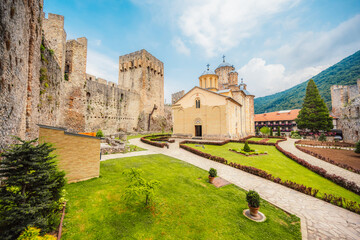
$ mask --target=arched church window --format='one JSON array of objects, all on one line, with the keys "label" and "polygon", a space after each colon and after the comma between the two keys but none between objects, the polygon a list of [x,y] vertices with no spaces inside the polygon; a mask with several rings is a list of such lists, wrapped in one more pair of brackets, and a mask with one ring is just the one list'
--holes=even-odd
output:
[{"label": "arched church window", "polygon": [[196,102],[196,108],[200,108],[200,99],[196,99],[195,104]]}]

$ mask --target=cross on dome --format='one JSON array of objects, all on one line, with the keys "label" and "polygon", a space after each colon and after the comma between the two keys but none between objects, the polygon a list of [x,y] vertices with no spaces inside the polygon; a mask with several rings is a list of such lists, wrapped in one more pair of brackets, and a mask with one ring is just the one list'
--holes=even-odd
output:
[{"label": "cross on dome", "polygon": [[209,68],[210,64],[205,65],[207,66],[207,70],[209,70]]},{"label": "cross on dome", "polygon": [[225,55],[223,55],[222,58],[223,58],[223,62],[225,62]]}]

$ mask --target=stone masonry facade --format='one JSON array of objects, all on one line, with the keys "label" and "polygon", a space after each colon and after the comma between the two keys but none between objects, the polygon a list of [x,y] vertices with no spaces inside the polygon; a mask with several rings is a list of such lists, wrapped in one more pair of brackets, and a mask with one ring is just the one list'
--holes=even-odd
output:
[{"label": "stone masonry facade", "polygon": [[347,86],[341,85],[333,85],[331,88],[332,108],[332,112],[334,116],[338,117],[338,128],[342,130],[343,134],[344,141],[354,143],[360,140],[360,79],[358,79],[356,85],[351,85]]},{"label": "stone masonry facade", "polygon": [[164,64],[145,50],[139,51],[119,57],[119,80],[118,84],[101,79],[86,73],[87,53],[87,39],[83,37],[67,41],[63,16],[49,13],[47,19],[42,10],[43,0],[14,0],[14,1],[0,1],[0,29],[1,33],[0,56],[0,149],[13,142],[12,134],[25,139],[32,139],[38,137],[38,124],[65,128],[72,132],[92,132],[102,129],[105,134],[115,133],[120,131],[133,132],[147,130],[149,115],[156,105],[151,121],[151,129],[156,130],[161,129],[166,117],[164,113]]}]

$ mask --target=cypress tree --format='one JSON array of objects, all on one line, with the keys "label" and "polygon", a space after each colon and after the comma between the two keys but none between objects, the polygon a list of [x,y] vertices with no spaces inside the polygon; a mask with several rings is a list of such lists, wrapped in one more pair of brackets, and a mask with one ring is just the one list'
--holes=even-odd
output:
[{"label": "cypress tree", "polygon": [[278,125],[277,130],[277,136],[280,136],[281,135],[280,128]]},{"label": "cypress tree", "polygon": [[20,143],[14,145],[1,154],[0,169],[0,176],[3,180],[0,190],[0,239],[16,239],[27,226],[34,226],[40,228],[46,232],[54,230],[57,224],[54,220],[58,218],[59,202],[61,196],[61,192],[65,184],[64,172],[57,170],[55,156],[51,154],[54,149],[50,144],[46,143],[36,145],[37,139],[30,141],[24,141],[18,138],[17,139]]},{"label": "cypress tree", "polygon": [[332,129],[333,127],[332,119],[329,115],[329,111],[324,101],[321,97],[319,93],[318,89],[314,81],[311,79],[307,85],[306,93],[303,105],[296,120],[299,129],[307,129],[313,132],[318,132],[319,130],[328,131]]},{"label": "cypress tree", "polygon": [[270,131],[270,136],[273,136],[273,128],[271,126]]}]

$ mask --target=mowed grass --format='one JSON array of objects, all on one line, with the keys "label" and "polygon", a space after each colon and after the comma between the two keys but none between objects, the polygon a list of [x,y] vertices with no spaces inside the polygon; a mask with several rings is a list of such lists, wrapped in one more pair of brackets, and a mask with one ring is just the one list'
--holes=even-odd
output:
[{"label": "mowed grass", "polygon": [[[166,239],[301,239],[299,218],[288,214],[268,203],[262,200],[260,210],[268,217],[264,223],[257,223],[248,219],[242,214],[243,210],[248,208],[245,199],[246,192],[232,184],[218,189],[207,182],[208,172],[181,161],[162,155],[149,155],[145,156],[118,159],[101,162],[101,171],[100,178],[67,185],[68,198],[67,210],[63,232],[63,239]],[[144,208],[143,202],[135,202],[129,206],[125,204],[122,196],[128,180],[122,173],[127,168],[141,168],[144,172],[143,177],[147,179],[155,179],[161,181],[153,206],[149,208]]]},{"label": "mowed grass", "polygon": [[140,138],[146,136],[152,135],[167,134],[172,134],[170,133],[164,133],[158,132],[160,133],[154,133],[144,134],[128,135],[127,137],[127,141],[131,140],[129,139]]},{"label": "mowed grass", "polygon": [[245,145],[241,143],[229,143],[222,146],[209,145],[205,145],[205,150],[201,147],[196,147],[195,144],[185,144],[191,147],[204,152],[227,159],[228,161],[238,163],[243,165],[255,167],[266,171],[276,177],[278,177],[283,180],[288,180],[314,188],[319,190],[318,197],[321,197],[325,193],[343,197],[349,200],[360,203],[360,196],[336,184],[329,180],[322,177],[297,163],[291,159],[288,158],[279,151],[273,146],[249,144],[251,149],[255,149],[259,151],[267,151],[269,155],[254,156],[248,157],[229,151],[229,149],[242,149]]},{"label": "mowed grass", "polygon": [[[280,138],[271,138],[266,142],[275,143],[280,140],[283,140]],[[259,141],[263,139],[267,139],[265,138],[263,138],[253,137],[247,140],[252,141]]]}]

